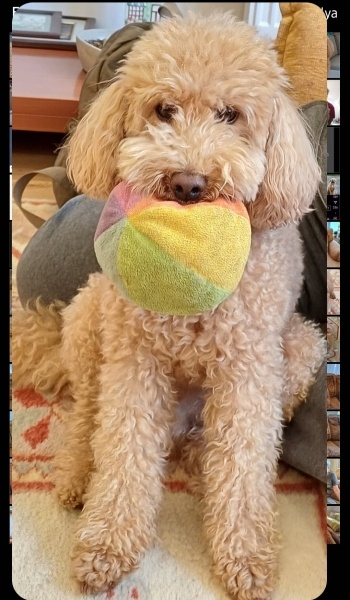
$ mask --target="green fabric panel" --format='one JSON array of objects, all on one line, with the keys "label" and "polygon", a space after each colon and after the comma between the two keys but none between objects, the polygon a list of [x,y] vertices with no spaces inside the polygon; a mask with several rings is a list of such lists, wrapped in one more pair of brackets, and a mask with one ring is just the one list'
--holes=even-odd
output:
[{"label": "green fabric panel", "polygon": [[157,245],[134,228],[131,223],[127,220],[123,234],[120,238],[117,260],[118,271],[127,295],[133,302],[149,310],[164,314],[187,315],[202,313],[219,305],[230,293],[212,284],[196,273],[184,266],[164,251]]},{"label": "green fabric panel", "polygon": [[241,278],[249,255],[251,240],[251,229],[249,219],[227,208],[221,206],[197,204],[187,208],[181,207],[177,210],[165,204],[151,207],[144,211],[131,216],[129,220],[132,225],[147,237],[152,240],[187,268],[192,269],[204,278],[222,289],[234,289]]}]

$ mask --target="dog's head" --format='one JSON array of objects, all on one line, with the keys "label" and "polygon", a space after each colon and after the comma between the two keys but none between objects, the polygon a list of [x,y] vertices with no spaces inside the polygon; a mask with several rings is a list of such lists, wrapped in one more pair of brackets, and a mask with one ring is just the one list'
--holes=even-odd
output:
[{"label": "dog's head", "polygon": [[156,25],[136,42],[114,81],[100,94],[71,136],[68,164],[69,173],[79,190],[93,197],[105,199],[120,180],[124,180],[139,192],[184,203],[212,200],[219,196],[245,201],[254,226],[264,228],[298,220],[308,210],[318,186],[320,174],[310,141],[296,107],[287,94],[288,82],[271,42],[258,36],[253,28],[236,20],[227,14],[210,18],[196,17],[169,19]]}]

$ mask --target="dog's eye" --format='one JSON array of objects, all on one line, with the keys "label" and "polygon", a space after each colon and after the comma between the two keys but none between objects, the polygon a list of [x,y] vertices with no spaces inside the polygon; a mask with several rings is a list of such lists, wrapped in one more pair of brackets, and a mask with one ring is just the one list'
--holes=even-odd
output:
[{"label": "dog's eye", "polygon": [[167,122],[171,121],[171,120],[176,112],[176,107],[171,105],[162,104],[158,104],[155,109],[157,116],[163,121]]},{"label": "dog's eye", "polygon": [[225,107],[224,109],[216,111],[216,118],[221,122],[225,122],[229,124],[233,124],[237,119],[239,115],[238,111],[236,110],[232,107]]}]

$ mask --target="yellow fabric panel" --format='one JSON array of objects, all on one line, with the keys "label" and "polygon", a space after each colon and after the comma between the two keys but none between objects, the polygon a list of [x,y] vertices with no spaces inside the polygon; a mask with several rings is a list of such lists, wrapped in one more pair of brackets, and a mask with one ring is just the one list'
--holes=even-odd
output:
[{"label": "yellow fabric panel", "polygon": [[169,206],[164,203],[137,214],[129,215],[129,221],[138,231],[153,242],[186,267],[192,269],[212,283],[228,290],[235,288],[243,272],[250,249],[251,231],[249,218],[236,214],[232,210],[219,206],[198,204],[192,206],[190,210],[178,210]]}]

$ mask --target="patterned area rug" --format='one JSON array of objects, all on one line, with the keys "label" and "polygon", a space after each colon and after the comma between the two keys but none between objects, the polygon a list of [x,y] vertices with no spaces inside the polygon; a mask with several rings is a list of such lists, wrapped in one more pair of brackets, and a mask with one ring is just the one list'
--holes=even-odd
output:
[{"label": "patterned area rug", "polygon": [[[210,573],[210,560],[201,527],[200,499],[191,492],[186,474],[175,467],[164,483],[164,500],[158,520],[158,543],[145,555],[138,570],[132,574],[112,591],[92,597],[81,593],[71,575],[69,553],[72,543],[72,537],[78,513],[64,510],[57,503],[52,492],[52,461],[63,434],[64,420],[69,410],[69,399],[62,393],[57,396],[43,396],[29,389],[13,392],[12,456],[13,550],[13,584],[17,593],[28,600],[147,600],[228,600],[220,584]],[[279,514],[278,526],[282,534],[283,547],[279,559],[279,578],[272,600],[308,600],[320,596],[326,584],[326,510],[323,486],[316,481],[281,463],[276,484]],[[15,206],[13,212],[13,268],[12,313],[19,307],[15,281],[17,261],[35,229],[27,221]],[[46,208],[52,213],[56,209],[53,205]]]},{"label": "patterned area rug", "polygon": [[[62,393],[56,397],[43,396],[30,389],[13,393],[13,445],[12,464],[13,516],[13,584],[18,594],[28,600],[72,600],[78,597],[85,600],[88,596],[81,595],[71,576],[69,558],[73,532],[78,513],[64,510],[57,504],[52,492],[52,461],[63,434],[64,420],[69,414],[69,399]],[[145,555],[138,571],[131,575],[113,591],[97,596],[102,599],[129,600],[178,600],[223,600],[227,598],[220,585],[210,576],[210,562],[201,528],[201,512],[199,499],[191,492],[186,474],[175,467],[165,481],[164,501],[158,521],[159,543]],[[280,558],[279,582],[274,596],[274,600],[307,600],[318,597],[324,588],[326,580],[326,527],[325,500],[322,488],[318,483],[281,463],[276,483],[279,511],[279,524],[283,537],[283,548]]]}]

